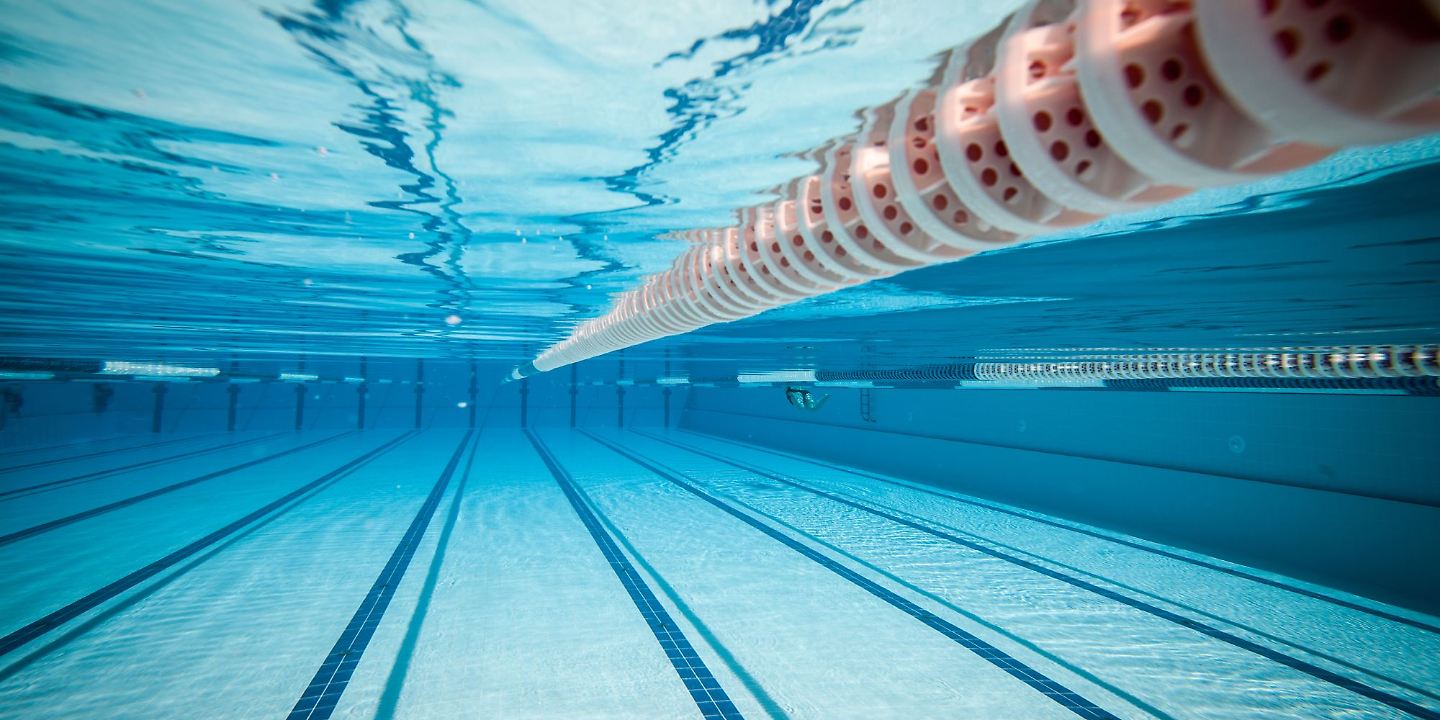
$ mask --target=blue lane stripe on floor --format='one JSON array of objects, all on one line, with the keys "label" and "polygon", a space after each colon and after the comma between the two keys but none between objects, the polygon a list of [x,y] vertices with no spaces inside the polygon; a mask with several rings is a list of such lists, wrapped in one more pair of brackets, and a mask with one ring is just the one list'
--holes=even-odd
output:
[{"label": "blue lane stripe on floor", "polygon": [[667,611],[603,527],[594,513],[583,501],[569,474],[534,433],[527,430],[527,436],[611,567],[623,585],[705,718],[719,720],[744,720],[742,716]]},{"label": "blue lane stripe on floor", "polygon": [[799,483],[780,474],[652,436],[653,439],[726,464],[922,532],[1056,580],[1194,631],[1376,701],[1411,715],[1428,720],[1440,720],[1440,715],[1418,704],[1345,676],[1204,623],[1087,581],[960,537],[948,532]]},{"label": "blue lane stripe on floor", "polygon": [[0,639],[0,658],[7,654],[122,593],[136,585],[210,546],[320,485],[353,471],[411,436],[414,432],[401,435],[362,455],[215,531],[19,629]]},{"label": "blue lane stripe on floor", "polygon": [[1334,597],[1308,589],[1203,560],[1186,556],[1158,547],[1152,547],[1120,537],[1105,534],[1080,526],[1071,525],[1013,510],[1002,506],[967,498],[959,495],[909,484],[853,468],[772,448],[744,443],[723,437],[698,433],[686,430],[686,434],[829,469],[960,503],[982,508],[1104,540],[1193,565],[1298,594],[1422,630],[1440,633],[1440,626],[1356,603],[1339,597]]},{"label": "blue lane stripe on floor", "polygon": [[747,524],[934,629],[1079,716],[1088,720],[1119,720],[1113,714],[976,636],[949,622],[802,543],[719,500],[681,478],[675,473],[624,448],[583,430],[592,439]]},{"label": "blue lane stripe on floor", "polygon": [[467,431],[423,504],[359,607],[288,716],[289,720],[324,720],[330,717],[381,620],[417,549],[474,433]]}]

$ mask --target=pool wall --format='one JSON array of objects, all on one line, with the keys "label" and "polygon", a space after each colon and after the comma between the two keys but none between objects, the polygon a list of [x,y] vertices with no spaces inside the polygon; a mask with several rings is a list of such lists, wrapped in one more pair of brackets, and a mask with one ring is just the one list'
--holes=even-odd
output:
[{"label": "pool wall", "polygon": [[[664,366],[659,362],[632,361],[623,367],[616,360],[608,359],[566,369],[517,382],[500,383],[511,363],[475,363],[473,387],[470,363],[450,361],[371,360],[366,363],[365,382],[274,382],[174,381],[82,382],[28,381],[3,383],[9,402],[0,404],[0,449],[62,443],[111,435],[222,432],[232,429],[232,406],[234,431],[423,428],[520,425],[523,391],[526,424],[568,426],[572,416],[572,378],[574,383],[573,410],[577,426],[643,425],[653,427],[665,426],[667,397],[671,424],[677,421],[688,389],[684,386],[616,385],[617,378],[659,374]],[[240,371],[274,373],[275,368],[325,377],[362,377],[360,362],[312,361],[305,363],[278,361],[242,363]]]}]

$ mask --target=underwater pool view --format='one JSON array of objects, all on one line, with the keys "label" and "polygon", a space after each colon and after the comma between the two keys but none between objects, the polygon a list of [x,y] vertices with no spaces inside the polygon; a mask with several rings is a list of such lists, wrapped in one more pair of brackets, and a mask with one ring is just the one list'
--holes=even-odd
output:
[{"label": "underwater pool view", "polygon": [[[784,199],[789,181],[818,171],[813,149],[859,129],[867,109],[934,80],[941,53],[993,29],[1023,3],[1000,0],[762,0],[653,2],[0,0],[0,694],[0,718],[1211,718],[1440,718],[1440,136],[1431,129],[1385,143],[1345,144],[1315,163],[1112,214],[958,261],[903,272],[519,379],[515,371],[675,263],[692,244],[675,233],[736,224],[738,209]],[[1440,23],[1421,8],[1414,35],[1434,49]]]}]

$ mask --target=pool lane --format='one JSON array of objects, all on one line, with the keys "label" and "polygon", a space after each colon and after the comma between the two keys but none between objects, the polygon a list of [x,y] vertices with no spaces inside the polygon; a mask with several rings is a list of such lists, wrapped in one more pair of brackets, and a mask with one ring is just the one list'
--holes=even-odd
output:
[{"label": "pool lane", "polygon": [[446,430],[421,433],[368,433],[354,441],[326,447],[322,452],[330,469],[372,456],[349,474],[314,484],[321,477],[287,473],[288,484],[309,489],[232,543],[223,543],[145,589],[145,597],[67,642],[62,652],[48,652],[12,674],[0,669],[0,703],[29,717],[112,717],[116,708],[133,709],[136,717],[278,717],[287,713],[348,621],[433,485],[447,458],[435,456],[435,444],[454,446],[460,435]]},{"label": "pool lane", "polygon": [[[86,519],[0,547],[0,577],[7,577],[7,591],[0,594],[0,635],[6,635],[121,577],[177,550],[233,520],[288,493],[399,433],[350,435],[288,456],[273,465],[264,463]],[[328,435],[293,437],[286,442],[296,444]]]},{"label": "pool lane", "polygon": [[[1025,557],[1014,549],[913,515],[899,515],[869,500],[859,501],[807,485],[814,481],[776,474],[753,465],[736,475],[735,460],[716,454],[702,460],[692,452],[628,434],[626,445],[701,477],[723,494],[752,503],[761,511],[835,543],[853,556],[911,579],[1017,633],[1125,687],[1167,712],[1184,715],[1188,708],[1232,706],[1235,718],[1255,711],[1255,696],[1284,687],[1290,697],[1306,697],[1302,705],[1321,716],[1337,716],[1358,710],[1366,713],[1365,698],[1414,717],[1439,718],[1427,705],[1434,702],[1421,685],[1394,687],[1381,677],[1348,672],[1288,647],[1277,649],[1209,621],[1160,606],[1155,601],[1039,557]],[[1009,587],[1011,598],[1002,593],[941,591],[948,579],[931,569],[949,562],[957,573],[986,578],[985,587]],[[755,469],[770,481],[810,497],[759,496],[740,478],[755,478]],[[1186,629],[1253,655],[1223,651],[1175,634],[1176,627]],[[1164,623],[1147,622],[1113,611],[1103,621],[1096,613],[1107,613],[1105,601],[1140,611]],[[925,549],[938,539],[969,552],[953,559]],[[1117,661],[1130,647],[1165,647],[1166,651],[1136,655],[1127,663]],[[1092,635],[1090,648],[1075,645],[1089,627],[1106,630]],[[1196,679],[1211,674],[1214,690],[1207,693]],[[985,567],[974,555],[1004,563],[1008,568]],[[1151,687],[1168,688],[1165,692],[1147,693]],[[1279,703],[1271,710],[1289,712]],[[1264,660],[1284,667],[1266,667]],[[1054,588],[1055,580],[1069,587]]]},{"label": "pool lane", "polygon": [[1440,691],[1440,633],[1434,630],[1437,619],[1311,586],[1280,576],[1259,576],[1257,571],[1209,558],[964,495],[735,442],[686,432],[665,436],[734,461],[747,462],[862,501],[873,502],[1026,555],[1043,560],[1176,610],[1229,628],[1239,634],[1289,652],[1313,653],[1322,666],[1326,657],[1345,662],[1332,669],[1355,673],[1357,679],[1385,679],[1422,691],[1412,699],[1434,699]]},{"label": "pool lane", "polygon": [[[693,720],[701,715],[650,631],[545,465],[522,433],[512,428],[487,429],[476,442],[476,460],[468,477],[459,478],[416,555],[415,563],[336,710],[338,716],[377,718],[631,718]],[[738,685],[721,667],[715,670],[727,687]]]},{"label": "pool lane", "polygon": [[135,434],[113,434],[45,445],[14,445],[0,451],[0,467],[53,457],[57,457],[86,451],[87,445],[89,450],[102,449],[108,446],[117,447],[128,444],[135,444]]},{"label": "pool lane", "polygon": [[863,481],[858,487],[886,490],[890,486],[917,493],[1022,519],[1028,523],[1039,523],[1111,544],[1142,551],[1142,555],[1153,555],[1177,561],[1183,566],[1192,566],[1321,601],[1328,604],[1432,633],[1440,633],[1440,618],[1404,610],[1293,579],[1260,571],[1074,522],[1062,520],[1031,511],[896,477],[890,477],[768,447],[743,443],[733,439],[684,431],[669,431],[665,438],[686,440],[724,452],[740,451],[760,460],[778,461],[811,471],[833,471],[837,477]]},{"label": "pool lane", "polygon": [[893,592],[813,554],[812,548],[774,536],[774,529],[619,454],[593,440],[560,433],[540,433],[597,508],[675,591],[708,632],[764,689],[778,707],[791,716],[825,718],[872,717],[938,718],[975,717],[1073,718],[1086,717],[1146,717],[1104,691],[1043,660],[1022,664],[990,643],[916,606],[910,595]]},{"label": "pool lane", "polygon": [[17,480],[30,483],[0,489],[0,501],[8,500],[53,491],[60,488],[73,486],[200,456],[211,454],[284,436],[289,433],[272,433],[264,434],[249,433],[225,438],[220,442],[178,452],[149,453],[147,457],[122,465],[65,476],[60,478],[34,482],[32,478],[21,476]]},{"label": "pool lane", "polygon": [[[8,482],[14,473],[25,471],[29,476],[34,477],[44,472],[69,473],[77,472],[77,464],[96,459],[117,463],[124,462],[131,453],[184,445],[225,436],[220,433],[204,433],[176,436],[168,436],[158,439],[149,435],[132,435],[105,441],[99,448],[88,445],[80,445],[73,448],[62,448],[56,455],[41,457],[27,457],[0,465],[0,480]],[[97,469],[94,463],[89,463],[85,470]]]},{"label": "pool lane", "polygon": [[627,592],[695,702],[703,717],[709,720],[744,720],[741,714],[679,626],[605,528],[564,469],[535,434],[527,431],[527,436],[539,453],[599,549]]},{"label": "pool lane", "polygon": [[116,482],[105,483],[97,487],[86,485],[50,489],[46,492],[0,500],[5,513],[0,519],[0,548],[27,538],[54,531],[73,524],[266,463],[276,463],[293,454],[300,453],[336,440],[349,432],[299,436],[288,434],[262,438],[270,442],[239,448],[230,447],[214,448],[215,452],[189,454],[182,464],[158,470],[150,465],[115,478]]},{"label": "pool lane", "polygon": [[372,638],[381,623],[399,585],[402,581],[440,503],[447,490],[474,435],[472,430],[463,435],[445,467],[363,600],[288,716],[292,720],[327,720],[332,714]]}]

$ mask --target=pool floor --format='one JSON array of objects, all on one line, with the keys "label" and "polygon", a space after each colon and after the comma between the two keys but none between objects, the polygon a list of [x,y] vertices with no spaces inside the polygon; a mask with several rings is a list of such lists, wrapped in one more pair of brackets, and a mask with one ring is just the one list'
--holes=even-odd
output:
[{"label": "pool floor", "polygon": [[926,485],[686,431],[487,428],[127,437],[0,454],[0,717],[49,718],[1318,718],[1440,718],[1440,620],[1220,560]]}]

